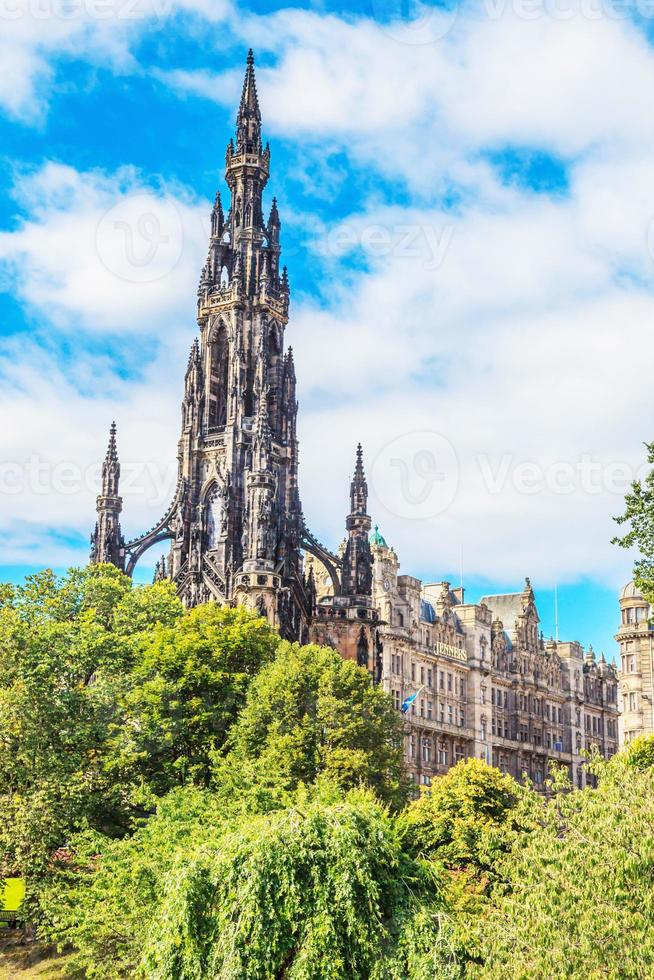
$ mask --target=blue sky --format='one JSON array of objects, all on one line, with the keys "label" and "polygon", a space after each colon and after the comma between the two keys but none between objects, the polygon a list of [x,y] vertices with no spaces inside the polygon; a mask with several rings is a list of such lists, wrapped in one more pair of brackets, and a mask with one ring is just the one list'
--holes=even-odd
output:
[{"label": "blue sky", "polygon": [[[124,529],[129,536],[151,525],[165,508],[174,477],[182,377],[195,326],[195,288],[206,250],[210,203],[223,182],[224,149],[232,130],[247,47],[255,47],[260,99],[273,159],[269,192],[280,200],[283,247],[293,290],[288,342],[294,344],[299,379],[302,495],[307,518],[317,536],[335,546],[342,535],[350,468],[357,439],[364,441],[374,517],[399,554],[403,573],[458,582],[462,562],[469,597],[518,589],[530,574],[547,636],[554,631],[553,586],[558,583],[561,634],[613,653],[617,589],[629,576],[632,557],[609,545],[625,487],[640,471],[652,432],[651,371],[654,251],[654,59],[647,13],[609,2],[500,0],[432,6],[397,0],[367,0],[362,4],[236,2],[222,0],[22,0],[3,6],[0,36],[0,332],[0,402],[0,576],[11,580],[46,564],[59,568],[85,560],[108,424],[115,416],[126,483]],[[130,263],[113,232],[128,228],[138,262]],[[152,217],[156,220],[157,244],[148,260]],[[155,554],[139,573],[149,578]]]}]

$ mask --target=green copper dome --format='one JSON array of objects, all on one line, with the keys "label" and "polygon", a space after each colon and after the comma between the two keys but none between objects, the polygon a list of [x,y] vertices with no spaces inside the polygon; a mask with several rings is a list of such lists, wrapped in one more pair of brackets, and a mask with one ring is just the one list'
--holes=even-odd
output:
[{"label": "green copper dome", "polygon": [[380,534],[379,530],[378,525],[374,525],[374,530],[370,534],[369,539],[371,546],[375,547],[388,547],[387,543],[384,537]]}]

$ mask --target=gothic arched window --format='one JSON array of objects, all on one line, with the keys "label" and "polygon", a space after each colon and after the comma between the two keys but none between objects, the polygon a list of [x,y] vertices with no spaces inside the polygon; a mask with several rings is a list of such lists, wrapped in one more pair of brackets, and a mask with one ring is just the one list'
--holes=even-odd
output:
[{"label": "gothic arched window", "polygon": [[226,331],[223,325],[215,336],[211,346],[209,390],[209,427],[214,429],[225,426],[227,421],[228,371],[228,344]]},{"label": "gothic arched window", "polygon": [[223,501],[217,487],[214,486],[208,496],[205,507],[205,522],[207,545],[208,550],[215,549],[218,545],[223,523]]}]

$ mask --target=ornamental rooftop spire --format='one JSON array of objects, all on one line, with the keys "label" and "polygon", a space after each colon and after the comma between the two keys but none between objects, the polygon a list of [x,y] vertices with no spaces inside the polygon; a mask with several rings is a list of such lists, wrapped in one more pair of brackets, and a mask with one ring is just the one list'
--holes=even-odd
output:
[{"label": "ornamental rooftop spire", "polygon": [[368,489],[365,477],[363,462],[363,450],[360,442],[357,447],[355,471],[351,485],[351,514],[367,514],[367,505]]},{"label": "ornamental rooftop spire", "polygon": [[117,430],[115,420],[110,425],[110,432],[108,446],[102,469],[102,494],[105,496],[118,496],[119,490],[120,467],[118,457],[116,436]]},{"label": "ornamental rooftop spire", "polygon": [[254,56],[251,48],[247,57],[247,64],[242,93],[237,120],[237,152],[261,152],[261,115],[259,106],[254,67]]}]

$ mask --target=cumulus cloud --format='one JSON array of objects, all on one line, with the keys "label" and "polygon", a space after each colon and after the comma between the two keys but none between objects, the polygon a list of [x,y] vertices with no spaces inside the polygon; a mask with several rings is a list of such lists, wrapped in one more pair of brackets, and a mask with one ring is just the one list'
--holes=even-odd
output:
[{"label": "cumulus cloud", "polygon": [[179,317],[194,315],[194,291],[207,245],[209,205],[178,188],[148,185],[131,167],[114,173],[82,172],[61,164],[49,163],[18,182],[16,199],[25,216],[14,231],[0,233],[0,267],[13,286],[15,292],[32,311],[64,328],[73,324],[97,331],[150,333],[162,338]]},{"label": "cumulus cloud", "polygon": [[[404,571],[436,576],[457,567],[462,544],[468,572],[506,580],[528,572],[543,583],[585,575],[614,584],[625,575],[625,556],[607,545],[625,486],[638,470],[648,432],[652,299],[653,139],[649,122],[654,56],[643,34],[626,18],[520,17],[515,5],[491,7],[463,5],[447,31],[444,12],[425,23],[438,38],[433,44],[410,44],[397,25],[363,18],[349,20],[298,10],[230,19],[230,29],[275,61],[257,72],[267,133],[302,141],[306,154],[334,153],[408,188],[402,205],[380,203],[378,189],[357,201],[349,215],[305,222],[306,246],[321,291],[294,298],[288,338],[296,350],[301,402],[302,492],[307,519],[323,539],[335,545],[342,532],[354,443],[365,441],[373,511],[402,559]],[[137,172],[82,173],[53,163],[20,184],[22,223],[0,237],[0,262],[36,321],[68,332],[78,320],[85,331],[139,338],[139,344],[162,340],[136,379],[119,377],[112,363],[82,361],[48,380],[41,349],[17,350],[2,410],[13,427],[5,458],[24,458],[26,451],[97,466],[108,421],[120,406],[121,458],[169,468],[174,452],[186,341],[192,336],[195,285],[205,250],[207,204],[182,187],[153,187]],[[543,150],[560,158],[566,181],[552,194],[506,179],[490,154],[516,147]],[[240,89],[242,68],[217,75],[209,62],[197,71],[172,66],[158,77],[186,97],[209,98],[232,107]],[[47,498],[56,526],[81,531],[90,524],[95,488],[74,499]],[[126,491],[126,526],[135,532],[161,509],[146,493]],[[11,505],[21,528],[40,526],[44,500],[31,490]],[[208,10],[195,2],[194,16],[206,19]]]},{"label": "cumulus cloud", "polygon": [[179,17],[199,18],[206,23],[213,24],[227,20],[234,14],[230,0],[3,0],[0,4],[0,61],[4,67],[0,79],[0,110],[25,123],[38,123],[48,109],[52,85],[60,59],[76,60],[111,68],[120,73],[141,70],[132,50],[144,32],[169,26]]}]

